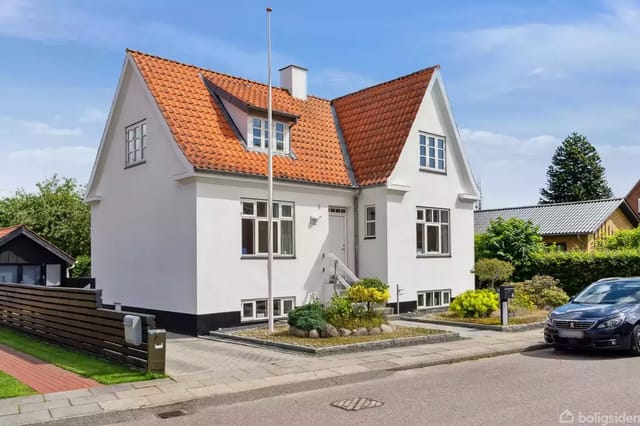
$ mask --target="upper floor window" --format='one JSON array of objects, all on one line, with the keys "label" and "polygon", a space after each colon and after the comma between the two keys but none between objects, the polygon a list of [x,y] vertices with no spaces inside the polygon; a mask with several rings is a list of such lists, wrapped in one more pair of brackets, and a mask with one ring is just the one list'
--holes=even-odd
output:
[{"label": "upper floor window", "polygon": [[146,121],[141,121],[126,128],[126,166],[134,165],[145,161],[145,153],[147,146],[147,125]]},{"label": "upper floor window", "polygon": [[[249,121],[249,148],[255,150],[267,152],[268,148],[269,138],[268,120],[257,118],[251,118]],[[275,144],[273,147],[273,152],[279,154],[287,154],[289,151],[289,128],[285,123],[277,121],[272,122],[274,128]]]},{"label": "upper floor window", "polygon": [[[267,202],[263,200],[242,200],[241,226],[242,238],[242,256],[260,255],[268,255],[268,229]],[[294,204],[286,202],[274,202],[272,211],[273,223],[273,253],[277,255],[286,256],[294,256]]]},{"label": "upper floor window", "polygon": [[418,255],[446,255],[450,254],[450,231],[449,210],[444,209],[422,208],[417,208],[416,239],[416,250]]},{"label": "upper floor window", "polygon": [[426,134],[420,134],[419,147],[420,168],[442,172],[446,172],[446,142],[444,137]]},{"label": "upper floor window", "polygon": [[376,221],[375,206],[365,206],[365,239],[372,239],[376,237]]}]

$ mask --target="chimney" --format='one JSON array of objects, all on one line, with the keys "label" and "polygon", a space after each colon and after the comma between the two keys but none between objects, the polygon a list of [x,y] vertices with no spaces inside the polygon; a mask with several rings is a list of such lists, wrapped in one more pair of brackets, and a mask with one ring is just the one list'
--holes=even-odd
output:
[{"label": "chimney", "polygon": [[295,98],[303,100],[307,100],[307,69],[305,68],[294,65],[289,65],[280,69],[280,85],[282,89],[285,89]]}]

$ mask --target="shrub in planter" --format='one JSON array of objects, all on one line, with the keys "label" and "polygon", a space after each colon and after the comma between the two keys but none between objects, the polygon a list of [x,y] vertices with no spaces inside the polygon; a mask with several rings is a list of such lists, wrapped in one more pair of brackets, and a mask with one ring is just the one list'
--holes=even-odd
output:
[{"label": "shrub in planter", "polygon": [[510,301],[509,306],[509,312],[513,314],[527,313],[536,309],[536,306],[531,299],[528,294],[524,289],[524,283],[514,283],[514,298]]},{"label": "shrub in planter", "polygon": [[351,330],[363,327],[369,328],[378,327],[385,322],[384,318],[381,312],[367,309],[361,305],[354,305],[352,301],[347,297],[343,297],[336,295],[332,298],[330,305],[326,308],[326,318],[327,322],[337,328],[343,328]]},{"label": "shrub in planter", "polygon": [[546,307],[555,307],[568,303],[569,297],[559,286],[559,281],[550,276],[536,275],[530,280],[525,281],[522,285],[521,292],[527,295],[531,302],[540,309],[544,309]]},{"label": "shrub in planter", "polygon": [[481,290],[470,290],[460,295],[453,300],[450,305],[449,310],[453,312],[458,316],[468,318],[475,318],[486,317],[498,309],[499,302],[497,293],[493,290],[489,289],[485,289]]},{"label": "shrub in planter", "polygon": [[473,271],[480,281],[486,283],[490,283],[490,287],[494,288],[496,283],[504,283],[511,277],[515,269],[511,263],[497,259],[480,259],[475,263]]},{"label": "shrub in planter", "polygon": [[315,329],[320,330],[324,328],[326,324],[325,310],[322,304],[315,302],[297,307],[288,313],[288,324],[296,328],[307,331]]},{"label": "shrub in planter", "polygon": [[387,284],[376,278],[364,278],[352,285],[349,290],[347,297],[354,303],[362,303],[366,305],[368,311],[372,311],[374,305],[386,303],[390,297],[389,288]]}]

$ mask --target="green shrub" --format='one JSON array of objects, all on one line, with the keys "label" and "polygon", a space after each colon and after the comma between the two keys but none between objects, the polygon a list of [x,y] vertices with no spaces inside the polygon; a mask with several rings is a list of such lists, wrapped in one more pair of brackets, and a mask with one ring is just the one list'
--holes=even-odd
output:
[{"label": "green shrub", "polygon": [[451,303],[449,309],[458,316],[468,318],[475,318],[486,317],[498,309],[499,300],[496,291],[489,289],[485,289],[481,290],[471,290],[464,293],[455,298]]},{"label": "green shrub", "polygon": [[514,266],[508,262],[497,259],[480,259],[475,263],[473,271],[481,282],[490,283],[490,287],[494,288],[496,283],[502,283],[507,281],[511,276],[515,270]]},{"label": "green shrub", "polygon": [[79,255],[76,259],[75,267],[70,270],[71,276],[74,278],[83,277],[91,277],[91,257],[86,255]]},{"label": "green shrub", "polygon": [[526,291],[524,291],[524,283],[514,283],[514,298],[510,302],[509,306],[511,312],[527,312],[536,309],[536,306],[531,299]]},{"label": "green shrub", "polygon": [[372,328],[373,327],[378,327],[385,322],[382,312],[367,309],[363,306],[355,304],[347,297],[341,297],[336,295],[332,297],[330,305],[327,307],[325,315],[327,322],[337,328],[354,329],[360,327]]},{"label": "green shrub", "polygon": [[355,283],[349,288],[348,295],[349,300],[354,303],[361,303],[366,305],[368,311],[372,311],[374,305],[386,303],[390,297],[389,288],[387,284],[376,278],[364,278]]},{"label": "green shrub", "polygon": [[627,249],[640,249],[640,227],[629,230],[620,230],[602,240],[598,240],[597,246],[602,249],[614,250]]},{"label": "green shrub", "polygon": [[640,250],[630,249],[616,250],[587,252],[577,251],[544,253],[535,257],[532,269],[532,275],[549,275],[558,279],[560,287],[569,295],[574,295],[593,282],[606,277],[624,277],[640,275]]},{"label": "green shrub", "polygon": [[522,283],[518,283],[516,293],[518,293],[530,301],[533,305],[539,309],[543,309],[549,307],[555,307],[568,303],[569,297],[559,286],[559,281],[550,276],[535,275],[533,278]]},{"label": "green shrub", "polygon": [[297,307],[288,313],[288,324],[299,329],[307,331],[314,329],[320,330],[326,326],[325,310],[322,304],[315,302]]}]

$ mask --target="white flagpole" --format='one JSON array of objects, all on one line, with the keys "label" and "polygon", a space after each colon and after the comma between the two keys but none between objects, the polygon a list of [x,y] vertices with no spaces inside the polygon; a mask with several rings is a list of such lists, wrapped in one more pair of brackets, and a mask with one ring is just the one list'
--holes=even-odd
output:
[{"label": "white flagpole", "polygon": [[272,135],[273,131],[272,116],[272,79],[271,74],[272,70],[271,59],[271,29],[270,18],[272,9],[267,7],[268,51],[268,143],[268,234],[268,255],[267,264],[268,286],[268,329],[270,333],[274,332],[273,304],[272,281],[273,245],[273,171],[272,162],[273,152]]}]

